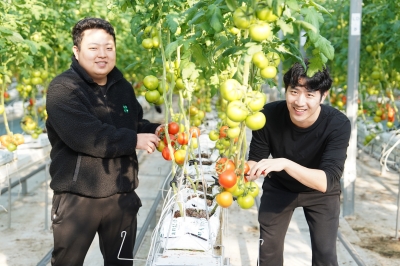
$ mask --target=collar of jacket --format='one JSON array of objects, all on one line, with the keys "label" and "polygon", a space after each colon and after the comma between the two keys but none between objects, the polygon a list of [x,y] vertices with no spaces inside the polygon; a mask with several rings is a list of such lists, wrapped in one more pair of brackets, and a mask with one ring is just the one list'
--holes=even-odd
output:
[{"label": "collar of jacket", "polygon": [[[83,79],[88,83],[93,85],[97,85],[85,70],[79,63],[77,59],[76,59],[74,55],[72,55],[71,58],[72,62],[71,65],[71,69],[75,71]],[[114,67],[111,72],[107,75],[107,88],[121,79],[123,78],[123,74],[119,71],[117,67]]]}]

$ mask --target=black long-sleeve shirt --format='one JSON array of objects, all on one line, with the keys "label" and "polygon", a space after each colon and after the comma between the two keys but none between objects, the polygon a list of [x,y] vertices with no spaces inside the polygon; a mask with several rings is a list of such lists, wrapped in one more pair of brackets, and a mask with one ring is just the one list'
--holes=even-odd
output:
[{"label": "black long-sleeve shirt", "polygon": [[[267,119],[265,127],[259,130],[253,132],[249,153],[249,159],[257,162],[263,159],[269,158],[270,154],[273,158],[286,158],[295,162],[307,168],[323,170],[326,174],[327,180],[327,189],[326,193],[333,194],[340,193],[340,179],[343,173],[345,160],[351,132],[351,127],[349,119],[340,111],[332,107],[325,105],[321,105],[321,111],[317,120],[309,128],[300,128],[293,124],[290,118],[285,100],[265,104],[263,111]],[[268,182],[275,187],[293,192],[318,192],[317,190],[307,187],[289,175],[284,170],[280,172],[270,172],[270,178],[266,177],[264,182]]]}]

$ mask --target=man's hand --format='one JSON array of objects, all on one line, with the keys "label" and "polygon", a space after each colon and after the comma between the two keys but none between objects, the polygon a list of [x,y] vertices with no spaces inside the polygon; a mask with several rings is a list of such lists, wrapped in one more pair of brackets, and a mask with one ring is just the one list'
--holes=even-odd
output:
[{"label": "man's hand", "polygon": [[249,161],[248,163],[250,167],[250,171],[248,172],[248,176],[246,176],[247,180],[251,181],[259,178],[262,176],[268,176],[268,175],[271,171],[275,171],[278,172],[284,170],[285,166],[286,166],[287,160],[282,158],[278,158],[276,159],[264,159],[256,163],[257,162]]},{"label": "man's hand", "polygon": [[155,134],[144,133],[142,134],[137,134],[137,144],[136,149],[146,150],[149,154],[154,152],[154,151],[158,145],[158,144],[160,140]]}]

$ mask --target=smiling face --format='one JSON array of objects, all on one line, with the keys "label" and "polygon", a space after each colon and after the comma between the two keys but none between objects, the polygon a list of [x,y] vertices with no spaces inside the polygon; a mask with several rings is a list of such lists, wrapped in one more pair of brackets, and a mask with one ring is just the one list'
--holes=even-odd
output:
[{"label": "smiling face", "polygon": [[322,96],[320,91],[308,91],[305,86],[305,80],[300,78],[298,85],[294,87],[288,86],[286,93],[286,99],[287,105],[289,112],[291,121],[297,126],[301,128],[306,128],[312,125],[317,119],[319,115],[321,109],[320,104],[325,100],[327,93],[326,91]]},{"label": "smiling face", "polygon": [[82,40],[79,47],[75,45],[73,49],[74,54],[79,63],[85,70],[93,80],[95,82],[100,85],[105,85],[107,82],[107,76],[115,66],[116,62],[116,56],[115,43],[112,35],[108,34],[105,30],[101,29],[88,29],[83,32]]}]

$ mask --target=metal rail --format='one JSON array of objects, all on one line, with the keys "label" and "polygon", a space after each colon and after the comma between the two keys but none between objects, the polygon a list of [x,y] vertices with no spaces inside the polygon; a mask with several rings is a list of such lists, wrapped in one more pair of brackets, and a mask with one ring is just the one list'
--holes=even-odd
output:
[{"label": "metal rail", "polygon": [[31,177],[36,174],[44,170],[46,166],[46,163],[44,163],[41,165],[36,169],[23,177],[18,179],[18,180],[13,182],[10,186],[2,188],[0,194],[1,195],[9,191],[20,184],[22,185],[22,193],[23,195],[27,193],[26,181]]}]

